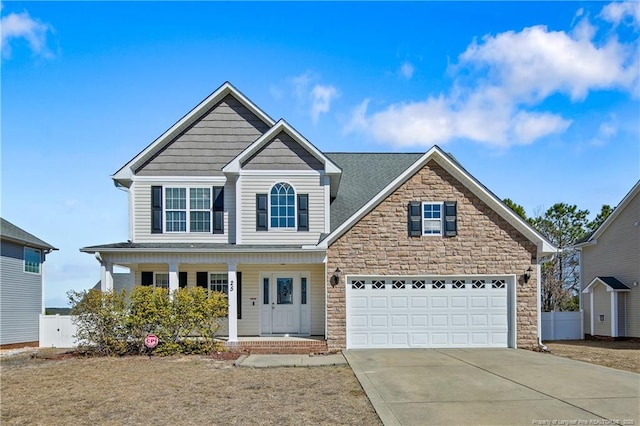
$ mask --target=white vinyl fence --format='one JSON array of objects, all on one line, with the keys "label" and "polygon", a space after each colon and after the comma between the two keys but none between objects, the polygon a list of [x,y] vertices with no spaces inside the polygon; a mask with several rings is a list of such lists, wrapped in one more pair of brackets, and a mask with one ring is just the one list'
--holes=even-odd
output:
[{"label": "white vinyl fence", "polygon": [[76,346],[77,342],[73,336],[76,334],[76,326],[72,323],[73,316],[69,315],[40,315],[40,336],[39,341],[40,347],[69,348]]},{"label": "white vinyl fence", "polygon": [[570,312],[542,312],[542,341],[563,340],[575,340],[584,338],[583,327],[583,311],[574,311]]}]

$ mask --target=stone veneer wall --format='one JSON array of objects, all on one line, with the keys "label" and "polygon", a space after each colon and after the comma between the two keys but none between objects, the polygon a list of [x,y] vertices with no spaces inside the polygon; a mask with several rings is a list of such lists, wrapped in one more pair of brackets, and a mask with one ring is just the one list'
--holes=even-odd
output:
[{"label": "stone veneer wall", "polygon": [[[329,350],[337,350],[346,348],[346,331],[345,276],[352,274],[408,275],[449,274],[515,274],[517,278],[516,291],[517,345],[521,348],[533,348],[537,346],[536,265],[536,245],[526,238],[433,160],[421,169],[338,239],[328,249],[327,308],[327,341]],[[457,215],[458,235],[454,237],[408,237],[408,201],[457,201]],[[329,283],[329,277],[338,266],[342,271],[341,283],[333,288]],[[522,275],[530,265],[534,271],[528,283],[523,284]]]}]

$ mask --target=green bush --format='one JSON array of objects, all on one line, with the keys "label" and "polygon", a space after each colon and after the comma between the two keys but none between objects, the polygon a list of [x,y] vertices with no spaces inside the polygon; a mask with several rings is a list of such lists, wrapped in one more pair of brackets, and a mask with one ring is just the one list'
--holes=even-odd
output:
[{"label": "green bush", "polygon": [[215,339],[221,320],[227,315],[228,309],[226,296],[218,292],[211,292],[201,288],[186,288],[175,291],[171,298],[167,289],[154,289],[150,287],[135,287],[129,294],[124,290],[120,293],[103,293],[98,290],[78,292],[70,291],[68,296],[72,306],[72,315],[76,315],[77,337],[81,349],[104,355],[140,354],[148,352],[143,340],[150,333],[158,335],[159,345],[153,352],[163,355],[182,353],[209,353],[223,348]]}]

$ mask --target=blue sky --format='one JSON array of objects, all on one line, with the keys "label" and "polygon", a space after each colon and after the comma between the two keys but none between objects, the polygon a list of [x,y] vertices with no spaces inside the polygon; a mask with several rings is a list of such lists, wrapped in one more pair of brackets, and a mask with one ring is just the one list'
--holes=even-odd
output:
[{"label": "blue sky", "polygon": [[90,288],[99,278],[99,262],[77,250],[83,246],[122,241],[128,238],[127,195],[112,185],[112,174],[224,82],[230,81],[274,119],[284,118],[323,151],[423,152],[436,143],[454,155],[464,167],[500,197],[514,199],[532,216],[560,201],[597,213],[602,204],[616,205],[640,177],[640,107],[639,62],[640,3],[567,2],[331,3],[232,3],[108,2],[102,3],[6,2],[2,4],[2,131],[2,216],[61,249],[46,261],[46,306],[66,306],[66,290]]}]

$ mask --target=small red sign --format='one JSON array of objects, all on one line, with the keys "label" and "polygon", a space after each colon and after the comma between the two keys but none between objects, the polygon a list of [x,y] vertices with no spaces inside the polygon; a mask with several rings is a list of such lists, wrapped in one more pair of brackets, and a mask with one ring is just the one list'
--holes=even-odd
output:
[{"label": "small red sign", "polygon": [[151,349],[155,348],[158,344],[158,338],[155,334],[150,334],[145,337],[144,343],[147,348]]}]

